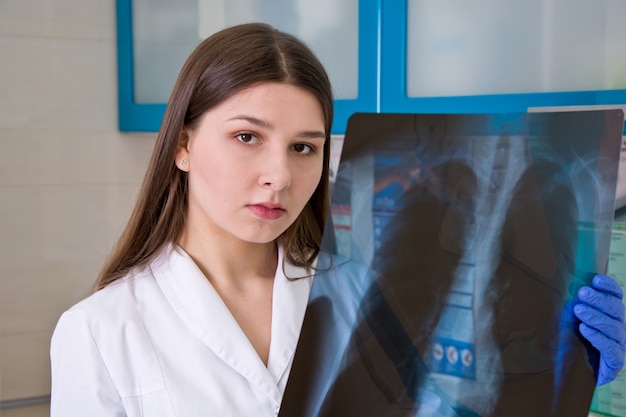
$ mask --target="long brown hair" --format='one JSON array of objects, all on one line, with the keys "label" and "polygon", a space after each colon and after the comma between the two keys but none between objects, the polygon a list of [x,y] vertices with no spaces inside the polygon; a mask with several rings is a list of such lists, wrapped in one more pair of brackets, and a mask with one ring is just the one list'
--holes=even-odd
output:
[{"label": "long brown hair", "polygon": [[300,215],[281,237],[287,259],[297,265],[310,267],[319,250],[329,202],[329,170],[330,136],[333,114],[333,102],[331,86],[325,70],[315,55],[303,42],[292,36],[263,23],[250,23],[230,27],[217,32],[199,44],[186,61],[178,77],[169,100],[148,168],[134,209],[123,233],[102,270],[95,285],[97,291],[127,274],[131,269],[144,266],[150,262],[164,245],[177,241],[182,233],[187,209],[187,175],[175,166],[175,157],[184,128],[194,128],[203,114],[241,90],[261,82],[281,82],[304,88],[315,96],[321,104],[325,118],[326,140],[324,146],[324,165],[321,179],[315,191]]}]

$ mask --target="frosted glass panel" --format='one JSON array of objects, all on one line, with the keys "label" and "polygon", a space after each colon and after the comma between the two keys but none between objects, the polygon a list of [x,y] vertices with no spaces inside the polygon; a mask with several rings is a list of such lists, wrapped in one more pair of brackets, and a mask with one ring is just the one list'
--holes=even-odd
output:
[{"label": "frosted glass panel", "polygon": [[477,0],[470,2],[458,0],[408,0],[407,83],[407,95],[411,97],[598,90],[626,88],[626,3],[622,0]]},{"label": "frosted glass panel", "polygon": [[133,0],[134,91],[136,103],[166,103],[178,73],[188,55],[200,41],[221,28],[242,22],[263,21],[304,40],[315,52],[326,67],[334,87],[335,99],[352,99],[358,97],[358,0],[321,0],[313,2],[304,0]]},{"label": "frosted glass panel", "polygon": [[134,101],[141,104],[154,103],[166,103],[170,94],[177,76],[186,58],[200,41],[197,29],[197,0],[179,0],[175,2],[171,0],[134,0],[132,9],[134,90]]}]

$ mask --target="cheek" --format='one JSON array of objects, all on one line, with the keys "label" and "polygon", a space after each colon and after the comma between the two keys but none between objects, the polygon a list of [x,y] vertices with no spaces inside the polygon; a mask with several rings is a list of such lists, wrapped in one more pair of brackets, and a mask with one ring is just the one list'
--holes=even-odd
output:
[{"label": "cheek", "polygon": [[322,171],[322,167],[315,167],[307,172],[307,173],[302,175],[300,184],[298,188],[302,191],[301,195],[303,200],[308,201],[317,188],[321,180]]},{"label": "cheek", "polygon": [[219,161],[208,160],[204,160],[196,163],[189,174],[189,182],[190,190],[199,198],[208,197],[212,199],[221,197],[227,189],[226,184],[234,180],[228,171],[229,167],[219,163]]}]

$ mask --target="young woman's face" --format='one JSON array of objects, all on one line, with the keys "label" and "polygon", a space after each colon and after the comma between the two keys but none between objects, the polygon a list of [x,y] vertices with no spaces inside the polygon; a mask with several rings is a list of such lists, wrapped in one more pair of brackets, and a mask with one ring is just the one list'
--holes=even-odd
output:
[{"label": "young woman's face", "polygon": [[[188,172],[188,209],[185,233],[212,239],[216,237],[234,238],[248,242],[261,243],[271,242],[283,233],[296,219],[316,189],[322,175],[325,128],[323,109],[315,96],[303,89],[291,85],[276,83],[262,83],[234,95],[205,114],[196,129],[188,131],[188,142],[179,149],[176,160],[177,165]],[[181,165],[181,160],[187,160],[189,165]]]}]

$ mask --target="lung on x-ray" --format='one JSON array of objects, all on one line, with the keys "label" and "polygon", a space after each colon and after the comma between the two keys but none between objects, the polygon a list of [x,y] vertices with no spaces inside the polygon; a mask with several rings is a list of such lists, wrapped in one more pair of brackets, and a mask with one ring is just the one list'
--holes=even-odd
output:
[{"label": "lung on x-ray", "polygon": [[413,416],[418,417],[587,417],[596,379],[598,353],[578,334],[578,323],[571,311],[579,287],[589,284],[593,274],[606,272],[614,208],[616,180],[624,116],[620,109],[597,111],[477,115],[357,114],[350,119],[332,194],[332,205],[299,343],[280,412],[281,417]]}]

